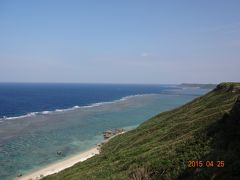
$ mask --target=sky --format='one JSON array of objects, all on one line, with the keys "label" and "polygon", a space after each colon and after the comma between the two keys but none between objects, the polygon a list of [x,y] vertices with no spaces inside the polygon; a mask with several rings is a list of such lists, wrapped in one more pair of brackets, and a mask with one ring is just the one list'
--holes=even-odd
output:
[{"label": "sky", "polygon": [[121,83],[154,84],[201,83],[217,83],[227,81],[240,81],[240,0],[203,0],[199,1],[191,0],[117,0],[88,0],[84,1],[78,0],[43,0],[39,1],[25,0],[0,0],[0,82],[68,82],[91,83]]}]

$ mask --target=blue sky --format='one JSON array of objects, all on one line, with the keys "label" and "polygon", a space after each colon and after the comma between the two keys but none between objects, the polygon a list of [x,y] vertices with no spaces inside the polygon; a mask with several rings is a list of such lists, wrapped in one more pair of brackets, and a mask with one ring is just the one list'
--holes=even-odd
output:
[{"label": "blue sky", "polygon": [[80,1],[67,0],[63,1],[57,0],[26,1],[0,0],[0,82],[63,82],[114,83],[180,83],[184,82],[207,83],[216,83],[224,81],[240,81],[240,75],[239,71],[240,63],[240,0],[203,0],[199,1],[189,0],[162,1],[140,0],[112,0]]}]

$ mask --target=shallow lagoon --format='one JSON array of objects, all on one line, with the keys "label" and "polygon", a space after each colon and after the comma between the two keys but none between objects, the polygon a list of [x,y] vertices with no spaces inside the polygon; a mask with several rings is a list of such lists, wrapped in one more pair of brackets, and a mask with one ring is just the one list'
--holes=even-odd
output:
[{"label": "shallow lagoon", "polygon": [[[159,94],[149,94],[132,96],[111,102],[94,104],[93,106],[87,106],[75,108],[64,111],[59,111],[47,112],[31,116],[14,119],[5,120],[0,123],[0,176],[4,179],[11,179],[19,173],[23,173],[24,174],[32,170],[37,169],[52,162],[62,159],[90,148],[103,140],[102,132],[110,128],[119,128],[132,129],[144,121],[160,112],[179,106],[191,100],[197,96],[206,92],[208,90],[196,89],[182,89],[168,94],[167,93]],[[60,151],[64,154],[61,156],[57,155],[57,151]]]}]

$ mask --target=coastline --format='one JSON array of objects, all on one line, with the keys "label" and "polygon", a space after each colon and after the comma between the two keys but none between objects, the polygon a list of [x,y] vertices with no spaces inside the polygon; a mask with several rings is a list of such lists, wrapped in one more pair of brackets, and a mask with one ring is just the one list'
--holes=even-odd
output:
[{"label": "coastline", "polygon": [[61,171],[74,165],[79,162],[82,162],[92,157],[100,152],[98,147],[97,146],[90,149],[80,153],[72,156],[63,160],[58,161],[54,163],[48,165],[40,169],[29,173],[20,177],[16,177],[17,180],[30,180],[28,179],[36,180],[40,179],[44,177]]},{"label": "coastline", "polygon": [[[30,143],[28,144],[35,144],[35,139],[39,139],[42,144],[43,142],[43,148],[38,151],[41,153],[35,152],[34,153],[34,157],[31,153],[25,146],[20,145],[24,144],[25,136],[22,141],[22,139],[15,138],[17,142],[13,142],[14,147],[21,147],[13,151],[7,145],[5,149],[8,152],[13,152],[12,154],[20,152],[21,153],[23,153],[18,156],[23,155],[22,157],[17,159],[15,165],[11,168],[13,169],[8,168],[8,164],[4,164],[1,168],[2,172],[1,174],[5,176],[7,178],[9,177],[13,179],[17,178],[16,176],[20,176],[18,178],[24,179],[21,177],[29,177],[26,175],[32,174],[32,173],[49,165],[50,164],[58,162],[68,158],[77,154],[84,151],[76,151],[72,153],[68,153],[63,159],[56,156],[56,152],[60,151],[64,152],[63,148],[67,147],[67,142],[63,143],[62,141],[64,140],[60,135],[57,139],[59,143],[60,148],[55,148],[55,146],[49,146],[50,143],[51,145],[51,138],[54,137],[51,133],[49,135],[45,135],[45,133],[41,133],[39,137],[35,138],[30,138]],[[168,97],[170,98],[160,95],[152,96],[147,95],[145,99],[145,97],[138,99],[139,98],[133,99],[129,104],[131,105],[128,105],[128,102],[117,104],[113,106],[112,104],[105,106],[101,109],[100,110],[104,109],[104,114],[100,116],[98,120],[102,122],[107,117],[107,121],[119,122],[119,118],[124,120],[124,125],[127,124],[128,126],[130,120],[133,121],[134,124],[138,124],[139,118],[142,122],[141,118],[146,120],[145,115],[147,116],[148,112],[145,109],[152,106],[153,102],[155,105],[155,100],[152,100],[158,98],[164,101],[166,100],[173,99],[175,100],[175,97]],[[49,120],[55,120],[61,122],[59,125],[56,122],[56,127],[62,127],[60,126],[62,122],[61,118],[63,119],[67,116],[75,117],[73,118],[68,118],[71,119],[73,123],[79,124],[75,118],[82,114],[82,110],[79,114],[77,110],[73,111],[71,111],[63,115],[61,115],[66,113],[61,113],[57,113],[51,116],[45,115],[36,114],[36,116],[40,116],[39,118],[37,117],[34,118],[38,121],[32,121],[32,118],[27,119],[23,119],[23,122],[19,121],[8,121],[4,121],[4,124],[0,123],[2,126],[10,124],[9,127],[15,127],[15,122],[16,122],[17,128],[19,127],[19,129],[22,127],[26,128],[26,130],[30,132],[35,132],[33,128],[28,128],[28,126],[27,126],[29,122],[34,122],[32,126],[38,126],[44,130],[41,132],[45,132],[45,126],[42,126],[46,120],[47,124],[48,122],[49,128],[55,129],[55,122]],[[85,149],[86,150],[87,150],[99,143],[103,141],[102,137],[98,136],[94,137],[95,138],[88,140],[85,141],[88,143],[89,143]],[[63,135],[68,135],[66,136],[73,139],[70,143],[70,147],[73,143],[74,146],[77,145],[84,148],[85,146],[84,144],[80,144],[86,140],[85,139],[81,139],[81,135],[79,139],[75,139],[71,138],[74,137],[67,134],[68,133],[63,133]],[[95,113],[95,111],[98,113],[99,109],[95,109],[86,110],[86,114],[88,115],[88,113],[91,115]],[[125,112],[129,113],[130,111],[130,115],[124,113],[128,117],[130,116],[134,118],[122,118],[120,115],[123,113],[121,112]],[[38,164],[39,163],[33,159],[36,157],[43,162],[49,162],[42,165]],[[140,108],[143,115],[140,116],[138,113],[135,115],[135,111],[139,109]],[[120,113],[116,113],[114,109],[115,107],[121,109]],[[101,131],[108,129],[104,126],[108,126],[109,125],[105,125],[101,126]],[[82,133],[83,132],[77,132],[73,128],[73,132],[78,134],[76,135],[78,135]],[[167,107],[162,107],[160,102],[159,107],[163,109]],[[127,108],[126,109],[126,111],[124,108],[130,106],[128,107],[135,107],[131,109]],[[46,155],[42,156],[42,154],[40,151],[43,151]],[[143,102],[143,106],[142,104],[138,108],[138,104]],[[47,151],[49,147],[51,151],[49,154]],[[153,113],[148,113],[151,114],[155,114],[155,109],[154,111],[153,109]],[[3,156],[3,160],[8,156]],[[65,167],[61,169],[62,170],[69,167]],[[19,149],[23,146],[23,150]],[[115,125],[112,122],[111,126]],[[144,104],[146,102],[151,102],[148,104],[149,103]],[[92,117],[95,117],[93,116],[88,120],[90,121]],[[11,134],[11,132],[9,132],[9,137]],[[44,175],[48,175],[45,172],[44,173]],[[54,175],[55,172],[50,173]],[[106,117],[105,115],[105,111],[107,115]],[[48,137],[45,140],[44,137]],[[49,144],[46,147],[45,144]],[[26,163],[29,166],[25,166]],[[60,170],[56,170],[56,172],[60,171]],[[8,135],[6,131],[6,135],[8,138],[7,134]],[[158,105],[153,108],[158,107]],[[83,111],[85,114],[85,109]],[[125,121],[125,119],[130,119]],[[69,124],[67,123],[62,123],[65,124]],[[158,112],[160,110],[156,110]],[[53,152],[53,156],[52,154],[51,152]],[[39,177],[41,173],[39,173]],[[175,106],[175,102],[174,105],[172,106]],[[121,127],[125,128],[124,126]],[[32,130],[28,129],[33,129],[33,131]],[[185,98],[182,99],[185,100]],[[147,108],[144,107],[146,106]],[[79,109],[81,110],[82,108]],[[117,116],[114,115],[116,114]],[[68,126],[71,127],[73,126]],[[90,129],[91,130],[94,128]]]},{"label": "coastline", "polygon": [[75,155],[71,156],[67,158],[45,166],[44,167],[39,169],[39,170],[34,171],[20,177],[17,177],[14,179],[19,180],[37,180],[41,179],[46,176],[57,173],[74,165],[79,162],[82,162],[100,153],[100,150],[101,144],[104,144],[108,142],[112,138],[125,133],[127,132],[125,131],[121,132],[120,132],[106,139],[101,143],[94,147],[90,149],[79,153]]}]

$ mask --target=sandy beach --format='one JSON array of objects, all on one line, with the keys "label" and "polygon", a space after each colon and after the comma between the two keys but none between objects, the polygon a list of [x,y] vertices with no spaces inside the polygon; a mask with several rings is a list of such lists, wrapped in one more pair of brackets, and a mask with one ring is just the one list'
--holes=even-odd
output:
[{"label": "sandy beach", "polygon": [[[85,151],[78,154],[74,155],[70,157],[48,165],[38,170],[32,172],[28,174],[24,175],[20,177],[16,177],[16,180],[38,180],[44,177],[52,174],[57,173],[65,169],[70,167],[79,162],[81,162],[87,160],[87,159],[92,157],[95,155],[100,153],[100,149],[99,145],[97,145],[97,146]],[[117,132],[117,134],[111,136],[104,140],[102,143],[106,143],[111,139],[116,136],[120,135],[121,134],[125,134],[123,133],[127,132],[122,129],[124,131]]]},{"label": "sandy beach", "polygon": [[87,159],[94,156],[94,155],[99,154],[99,151],[97,147],[95,147],[83,152],[63,160],[57,162],[49,165],[41,169],[28,174],[24,175],[21,177],[15,178],[18,180],[27,180],[31,179],[34,180],[41,179],[42,177],[56,173],[70,167],[79,162],[85,161]]}]

